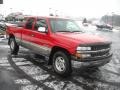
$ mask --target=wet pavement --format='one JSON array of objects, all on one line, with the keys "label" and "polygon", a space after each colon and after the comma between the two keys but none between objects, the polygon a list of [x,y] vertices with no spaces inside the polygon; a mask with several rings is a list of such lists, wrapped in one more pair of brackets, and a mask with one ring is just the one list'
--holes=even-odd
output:
[{"label": "wet pavement", "polygon": [[10,52],[9,47],[7,44],[7,40],[4,40],[0,41],[0,90],[120,90],[120,32],[118,31],[108,32],[110,31],[95,31],[91,33],[94,34],[101,36],[102,38],[103,36],[109,38],[113,43],[112,45],[113,57],[110,63],[109,63],[104,66],[99,68],[98,70],[97,68],[91,69],[86,69],[79,65],[79,64],[75,67],[73,67],[73,71],[72,75],[67,78],[63,78],[57,75],[53,70],[51,66],[46,65],[43,58],[35,58],[33,53],[27,49],[21,48],[19,54],[16,56],[11,55]]}]

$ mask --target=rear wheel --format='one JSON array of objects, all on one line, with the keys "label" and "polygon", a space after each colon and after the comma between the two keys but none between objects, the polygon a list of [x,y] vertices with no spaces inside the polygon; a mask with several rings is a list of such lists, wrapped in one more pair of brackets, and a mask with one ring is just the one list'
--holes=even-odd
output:
[{"label": "rear wheel", "polygon": [[53,56],[53,67],[56,73],[60,75],[65,77],[70,75],[72,71],[71,67],[71,63],[70,60],[69,55],[68,55],[65,53],[61,51],[56,52]]},{"label": "rear wheel", "polygon": [[17,55],[19,50],[19,46],[17,44],[15,40],[15,38],[10,38],[10,46],[11,54]]}]

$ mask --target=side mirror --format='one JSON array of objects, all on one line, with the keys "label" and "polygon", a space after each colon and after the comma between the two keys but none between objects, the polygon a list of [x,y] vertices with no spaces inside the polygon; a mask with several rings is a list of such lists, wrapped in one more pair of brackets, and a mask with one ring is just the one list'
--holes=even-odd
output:
[{"label": "side mirror", "polygon": [[40,27],[39,26],[38,31],[44,33],[46,32],[46,28],[44,27]]}]

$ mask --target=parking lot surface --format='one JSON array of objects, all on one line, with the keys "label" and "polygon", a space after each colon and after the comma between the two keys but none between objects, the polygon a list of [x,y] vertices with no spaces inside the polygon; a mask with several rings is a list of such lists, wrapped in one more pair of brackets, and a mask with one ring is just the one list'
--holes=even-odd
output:
[{"label": "parking lot surface", "polygon": [[11,55],[10,52],[9,47],[7,44],[7,40],[0,40],[0,90],[120,90],[120,31],[106,31],[102,30],[102,31],[95,30],[92,34],[98,35],[101,37],[106,37],[112,41],[112,48],[113,56],[111,62],[99,68],[100,69],[95,68],[91,69],[91,68],[86,69],[82,67],[79,65],[75,66],[78,68],[74,68],[73,66],[73,71],[72,75],[67,78],[63,78],[59,76],[53,71],[52,67],[47,65],[42,57],[36,58],[32,52],[26,49],[22,48],[20,50],[19,54],[15,56]]}]

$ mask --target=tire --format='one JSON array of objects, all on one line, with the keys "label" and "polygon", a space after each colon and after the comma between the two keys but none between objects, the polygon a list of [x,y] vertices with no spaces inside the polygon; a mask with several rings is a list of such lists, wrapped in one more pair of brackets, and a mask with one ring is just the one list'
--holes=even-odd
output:
[{"label": "tire", "polygon": [[55,72],[60,75],[64,77],[66,77],[70,75],[72,73],[71,62],[68,54],[61,51],[56,51],[58,52],[54,53],[53,58],[53,67]]},{"label": "tire", "polygon": [[17,44],[15,40],[15,38],[10,38],[10,45],[9,43],[10,46],[11,54],[17,55],[19,50],[19,46]]}]

